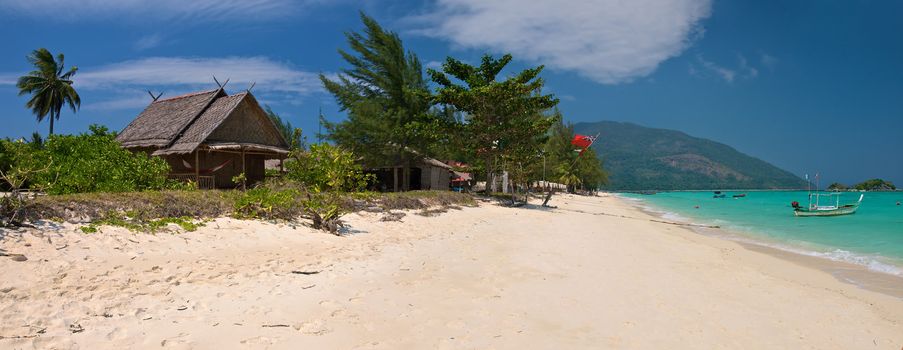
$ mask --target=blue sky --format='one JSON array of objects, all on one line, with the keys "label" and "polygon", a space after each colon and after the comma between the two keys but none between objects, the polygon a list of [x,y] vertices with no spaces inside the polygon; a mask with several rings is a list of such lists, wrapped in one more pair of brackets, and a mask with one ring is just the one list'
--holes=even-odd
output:
[{"label": "blue sky", "polygon": [[450,55],[474,63],[483,53],[515,55],[511,70],[544,63],[548,90],[561,98],[560,108],[569,121],[617,120],[681,131],[722,142],[798,174],[821,172],[824,181],[856,182],[875,176],[903,183],[903,1],[842,1],[574,0],[569,2],[501,0],[358,1],[300,0],[82,0],[0,1],[0,30],[4,42],[0,61],[0,137],[17,137],[47,131],[47,122],[39,124],[24,106],[26,98],[17,96],[13,81],[30,68],[24,57],[38,46],[66,54],[66,63],[80,67],[75,82],[84,102],[78,114],[64,111],[56,132],[81,132],[94,122],[120,130],[150,102],[146,89],[169,96],[215,87],[212,76],[232,79],[226,90],[239,91],[255,82],[254,94],[310,136],[316,129],[318,108],[331,120],[342,119],[331,96],[323,92],[316,74],[334,74],[345,66],[335,50],[346,47],[343,32],[360,29],[358,10],[366,11],[387,27],[400,33],[407,46],[431,67]]}]

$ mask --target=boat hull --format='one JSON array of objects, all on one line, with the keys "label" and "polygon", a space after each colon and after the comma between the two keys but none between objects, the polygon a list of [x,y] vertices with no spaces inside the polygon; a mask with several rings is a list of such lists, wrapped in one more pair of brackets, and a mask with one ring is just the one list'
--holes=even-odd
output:
[{"label": "boat hull", "polygon": [[850,206],[848,207],[843,207],[835,209],[825,210],[810,210],[800,209],[794,211],[794,215],[800,217],[828,216],[834,216],[847,215],[854,214],[858,208],[858,206]]}]

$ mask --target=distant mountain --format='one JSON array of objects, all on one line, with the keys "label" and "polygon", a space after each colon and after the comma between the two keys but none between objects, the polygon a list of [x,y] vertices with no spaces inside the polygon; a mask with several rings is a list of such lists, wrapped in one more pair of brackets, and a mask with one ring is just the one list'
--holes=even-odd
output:
[{"label": "distant mountain", "polygon": [[610,172],[608,189],[617,190],[698,190],[731,189],[797,189],[806,187],[806,182],[801,178],[761,160],[742,153],[727,145],[706,139],[694,137],[678,131],[645,127],[630,123],[606,121],[591,123],[576,123],[575,132],[591,136],[599,133],[599,138],[593,146],[599,157],[605,161],[605,168]]}]

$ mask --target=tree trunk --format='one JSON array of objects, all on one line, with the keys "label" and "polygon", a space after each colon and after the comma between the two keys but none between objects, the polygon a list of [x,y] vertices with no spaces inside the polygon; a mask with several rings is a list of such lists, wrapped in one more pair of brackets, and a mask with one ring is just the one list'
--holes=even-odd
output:
[{"label": "tree trunk", "polygon": [[51,113],[50,115],[49,132],[48,136],[53,135],[54,123],[54,113]]}]

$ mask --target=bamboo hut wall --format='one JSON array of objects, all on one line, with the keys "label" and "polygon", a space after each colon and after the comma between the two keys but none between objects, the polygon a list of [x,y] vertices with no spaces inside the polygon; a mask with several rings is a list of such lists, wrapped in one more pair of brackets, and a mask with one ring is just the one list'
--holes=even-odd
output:
[{"label": "bamboo hut wall", "polygon": [[451,172],[447,169],[427,164],[423,164],[419,166],[421,169],[421,188],[425,190],[448,190],[450,187],[450,180]]},{"label": "bamboo hut wall", "polygon": [[[242,172],[241,155],[233,153],[200,151],[197,158],[200,164],[200,170],[209,170],[228,161],[231,161],[220,169],[214,172],[210,173],[202,171],[201,175],[213,176],[216,188],[231,188],[237,185],[232,182],[232,178]],[[190,154],[168,155],[163,157],[171,167],[171,174],[194,174],[194,165],[195,153]],[[264,171],[262,168],[262,160],[263,156],[257,155],[247,155],[249,162],[246,163],[246,167],[250,175],[246,174],[250,181],[252,176],[257,181],[262,180]],[[184,165],[183,160],[193,167],[189,168]],[[256,161],[257,157],[261,161]]]},{"label": "bamboo hut wall", "polygon": [[232,115],[228,118],[212,133],[205,139],[209,142],[233,142],[254,143],[280,147],[284,146],[276,129],[265,124],[270,122],[265,114],[259,107],[253,106],[246,98],[232,111]]}]

